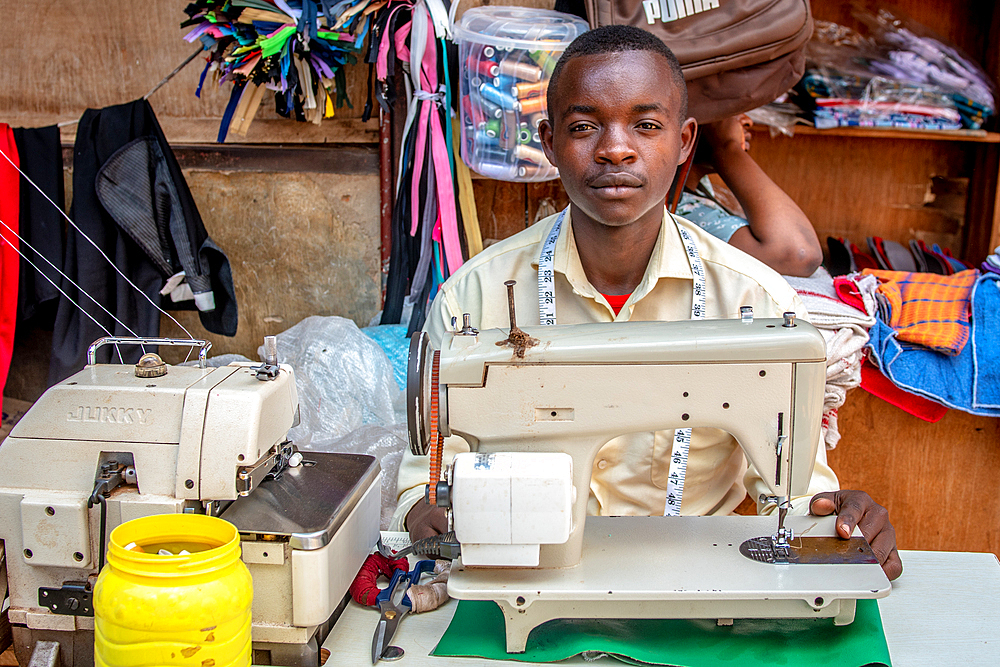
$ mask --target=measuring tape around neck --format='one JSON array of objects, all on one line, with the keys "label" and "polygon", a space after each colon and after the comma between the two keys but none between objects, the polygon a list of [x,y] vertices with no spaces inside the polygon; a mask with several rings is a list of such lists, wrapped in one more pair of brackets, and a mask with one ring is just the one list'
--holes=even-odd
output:
[{"label": "measuring tape around neck", "polygon": [[[554,273],[554,256],[555,248],[568,207],[561,212],[545,241],[539,259],[538,290],[540,325],[556,325]],[[691,437],[691,428],[675,429],[670,462],[664,516],[679,516],[683,494]],[[706,312],[706,279],[704,267],[693,239],[686,229],[675,223],[684,245],[686,255],[692,272],[693,282],[691,319],[704,319]]]}]

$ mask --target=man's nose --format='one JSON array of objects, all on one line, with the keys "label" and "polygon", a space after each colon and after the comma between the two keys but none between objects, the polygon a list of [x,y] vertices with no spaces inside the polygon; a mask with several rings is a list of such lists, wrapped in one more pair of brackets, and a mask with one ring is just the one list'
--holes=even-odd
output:
[{"label": "man's nose", "polygon": [[636,160],[637,154],[629,133],[625,127],[608,126],[602,133],[598,141],[595,151],[595,161],[616,164]]}]

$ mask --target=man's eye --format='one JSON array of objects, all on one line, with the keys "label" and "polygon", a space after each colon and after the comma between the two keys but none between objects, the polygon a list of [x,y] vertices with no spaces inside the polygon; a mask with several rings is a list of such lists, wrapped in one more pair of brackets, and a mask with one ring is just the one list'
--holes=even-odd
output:
[{"label": "man's eye", "polygon": [[588,123],[575,123],[569,127],[570,132],[579,132],[588,130],[593,129],[592,125]]},{"label": "man's eye", "polygon": [[639,123],[637,127],[640,129],[649,130],[655,130],[660,129],[660,124],[650,121],[644,121]]}]

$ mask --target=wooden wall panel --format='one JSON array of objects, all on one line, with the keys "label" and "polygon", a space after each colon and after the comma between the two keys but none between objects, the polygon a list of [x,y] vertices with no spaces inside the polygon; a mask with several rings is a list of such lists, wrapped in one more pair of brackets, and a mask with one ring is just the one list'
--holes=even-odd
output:
[{"label": "wooden wall panel", "polygon": [[991,552],[1000,555],[1000,452],[1000,419],[979,417],[951,409],[938,424],[926,423],[859,389],[851,392],[838,416],[842,438],[837,448],[829,453],[830,464],[839,475],[842,488],[861,488],[888,507],[900,549]]},{"label": "wooden wall panel", "polygon": [[[960,251],[964,238],[965,192],[978,145],[943,141],[813,136],[771,137],[765,133],[754,133],[751,154],[769,176],[793,198],[811,220],[823,245],[827,236],[847,237],[864,248],[864,237],[876,235],[905,244],[912,238],[924,239],[928,243],[936,242]],[[959,189],[958,194],[945,192],[948,186]]]}]

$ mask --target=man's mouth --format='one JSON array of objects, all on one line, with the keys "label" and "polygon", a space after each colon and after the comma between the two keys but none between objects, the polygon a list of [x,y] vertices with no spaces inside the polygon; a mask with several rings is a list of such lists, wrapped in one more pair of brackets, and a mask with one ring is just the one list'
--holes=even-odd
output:
[{"label": "man's mouth", "polygon": [[589,184],[590,188],[603,189],[621,189],[642,187],[644,183],[640,178],[630,173],[624,172],[617,172],[613,173],[605,173],[591,180]]}]

